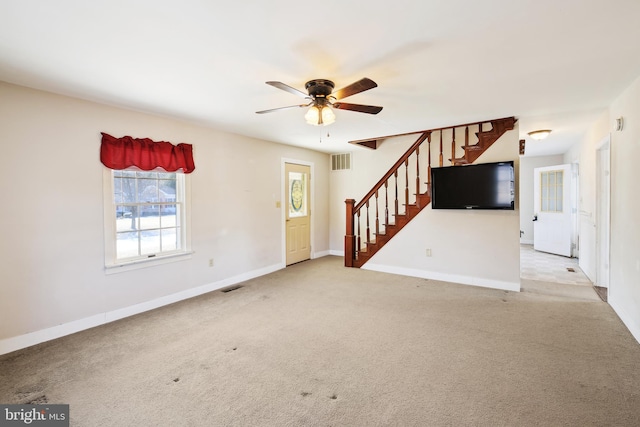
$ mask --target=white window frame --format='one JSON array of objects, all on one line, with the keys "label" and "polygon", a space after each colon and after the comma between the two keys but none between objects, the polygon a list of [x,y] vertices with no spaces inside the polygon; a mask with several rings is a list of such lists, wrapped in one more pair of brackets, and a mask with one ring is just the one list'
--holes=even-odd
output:
[{"label": "white window frame", "polygon": [[[117,234],[116,229],[116,205],[114,199],[114,171],[105,167],[103,171],[104,223],[105,267],[105,272],[108,274],[148,267],[191,258],[191,248],[190,189],[190,178],[188,174],[177,173],[177,180],[176,185],[181,187],[176,193],[183,195],[182,200],[175,207],[181,209],[180,219],[181,237],[181,249],[176,251],[123,260],[117,260],[116,255]],[[141,171],[140,169],[133,167],[125,170],[136,171]],[[152,172],[167,172],[159,168]]]},{"label": "white window frame", "polygon": [[[558,213],[560,214],[564,212],[564,198],[563,189],[565,176],[563,169],[540,172],[540,211],[547,213]],[[548,183],[552,174],[554,180],[553,184]],[[558,177],[561,177],[562,181],[558,184]],[[544,179],[546,175],[546,184]]]}]

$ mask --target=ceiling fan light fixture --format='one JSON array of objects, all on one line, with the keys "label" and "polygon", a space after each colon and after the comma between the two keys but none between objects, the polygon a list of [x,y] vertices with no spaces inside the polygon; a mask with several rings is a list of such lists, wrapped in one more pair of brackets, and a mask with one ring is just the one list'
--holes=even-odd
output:
[{"label": "ceiling fan light fixture", "polygon": [[332,81],[325,79],[316,79],[308,81],[305,85],[308,94],[278,81],[267,81],[266,84],[304,98],[307,103],[300,105],[295,105],[259,111],[255,113],[262,114],[285,109],[300,107],[309,107],[304,117],[308,124],[316,126],[324,126],[329,125],[335,122],[336,117],[333,109],[348,110],[361,113],[373,114],[377,114],[384,108],[380,106],[357,104],[342,102],[334,102],[377,87],[377,84],[372,80],[365,77],[334,92],[333,90],[335,86]]},{"label": "ceiling fan light fixture", "polygon": [[540,130],[532,131],[528,133],[529,136],[536,140],[542,140],[549,136],[551,132],[551,130],[546,129],[544,130]]},{"label": "ceiling fan light fixture", "polygon": [[319,105],[314,105],[310,107],[305,115],[305,119],[308,124],[316,126],[325,125],[329,125],[335,122],[335,115],[331,108]]},{"label": "ceiling fan light fixture", "polygon": [[320,112],[317,106],[316,107],[315,105],[310,107],[304,117],[307,123],[313,125],[318,125],[320,120]]},{"label": "ceiling fan light fixture", "polygon": [[323,107],[321,111],[322,119],[324,125],[329,125],[335,122],[335,115],[332,109],[328,107]]}]

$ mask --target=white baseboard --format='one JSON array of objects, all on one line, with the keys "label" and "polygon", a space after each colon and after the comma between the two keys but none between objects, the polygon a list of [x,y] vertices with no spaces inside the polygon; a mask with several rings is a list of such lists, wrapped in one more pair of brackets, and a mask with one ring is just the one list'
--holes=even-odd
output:
[{"label": "white baseboard", "polygon": [[106,313],[102,313],[96,315],[70,322],[53,327],[14,337],[0,340],[0,355],[6,354],[18,350],[78,332],[84,330],[92,328],[106,323],[105,318]]},{"label": "white baseboard", "polygon": [[0,355],[8,353],[68,335],[141,313],[217,290],[277,271],[285,267],[280,264],[276,264],[264,268],[255,270],[215,282],[162,297],[142,303],[103,313],[22,335],[0,340]]},{"label": "white baseboard", "polygon": [[455,275],[441,273],[422,270],[412,269],[376,264],[369,262],[362,267],[362,269],[414,277],[417,277],[467,285],[497,289],[518,292],[520,292],[520,282],[512,282],[500,281],[469,276]]},{"label": "white baseboard", "polygon": [[609,296],[608,301],[609,305],[610,305],[638,343],[640,344],[640,325],[633,316],[629,315],[627,311],[619,304],[615,297]]},{"label": "white baseboard", "polygon": [[330,255],[330,251],[327,250],[327,251],[316,252],[314,253],[312,258],[315,259]]},{"label": "white baseboard", "polygon": [[532,240],[520,239],[520,244],[533,245],[534,243],[534,241]]},{"label": "white baseboard", "polygon": [[339,256],[344,257],[344,250],[341,251],[331,250],[330,249],[329,254],[335,256]]}]

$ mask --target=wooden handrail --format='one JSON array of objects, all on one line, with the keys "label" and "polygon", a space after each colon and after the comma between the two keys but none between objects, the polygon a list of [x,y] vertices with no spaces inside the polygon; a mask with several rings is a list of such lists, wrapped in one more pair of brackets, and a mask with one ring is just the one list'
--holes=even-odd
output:
[{"label": "wooden handrail", "polygon": [[411,135],[421,134],[427,132],[435,132],[455,128],[478,125],[482,123],[497,122],[514,118],[512,117],[507,117],[499,119],[492,119],[474,122],[452,126],[443,127],[417,131],[396,134],[364,139],[358,140],[349,141],[349,143],[355,144],[359,144],[363,142],[380,140],[385,139]]},{"label": "wooden handrail", "polygon": [[354,212],[357,211],[365,205],[366,201],[370,199],[375,193],[378,190],[384,185],[384,182],[388,180],[395,172],[410,156],[414,152],[417,147],[421,145],[428,136],[431,131],[426,131],[419,139],[414,142],[411,146],[378,182],[361,200],[354,208]]},{"label": "wooden handrail", "polygon": [[[451,129],[451,164],[455,166],[472,163],[505,132],[513,129],[516,121],[514,117],[497,119],[408,133],[393,135],[384,138],[416,134],[421,134],[418,138],[358,203],[353,198],[346,201],[345,267],[360,267],[428,204],[431,199],[431,135],[439,130],[439,154],[435,160],[442,168],[443,164],[443,131]],[[421,191],[420,147],[425,140],[428,141],[426,165],[426,192]],[[415,153],[415,203],[410,202],[409,166]],[[398,174],[403,164],[405,168],[403,175],[404,214],[399,212]],[[392,224],[389,223],[389,188],[390,184],[395,195],[393,202],[396,221]],[[384,229],[381,233],[379,205],[380,191],[384,186]],[[478,126],[476,134],[478,139],[476,144],[470,146],[469,135],[469,127]],[[456,130],[464,128],[464,145],[456,147]],[[375,212],[374,229],[371,230],[370,217],[370,203],[375,203]],[[362,214],[366,216],[364,220],[365,231],[363,236],[360,219]],[[464,153],[462,157],[456,158],[457,148],[462,148]],[[492,129],[484,131],[483,124],[491,124]],[[372,231],[375,238],[371,239]],[[365,250],[360,246],[365,244]],[[390,182],[393,176],[394,182]]]}]

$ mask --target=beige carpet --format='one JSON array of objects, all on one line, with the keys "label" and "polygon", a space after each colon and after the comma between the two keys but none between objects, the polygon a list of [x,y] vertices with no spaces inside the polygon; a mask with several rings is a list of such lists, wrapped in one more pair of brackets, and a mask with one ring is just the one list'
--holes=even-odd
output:
[{"label": "beige carpet", "polygon": [[227,293],[217,292],[0,357],[0,403],[46,402],[70,404],[72,426],[636,426],[640,425],[640,347],[609,306],[598,299],[549,294],[544,291],[515,293],[344,268],[340,257],[328,257],[305,262],[243,284],[242,288]]}]

